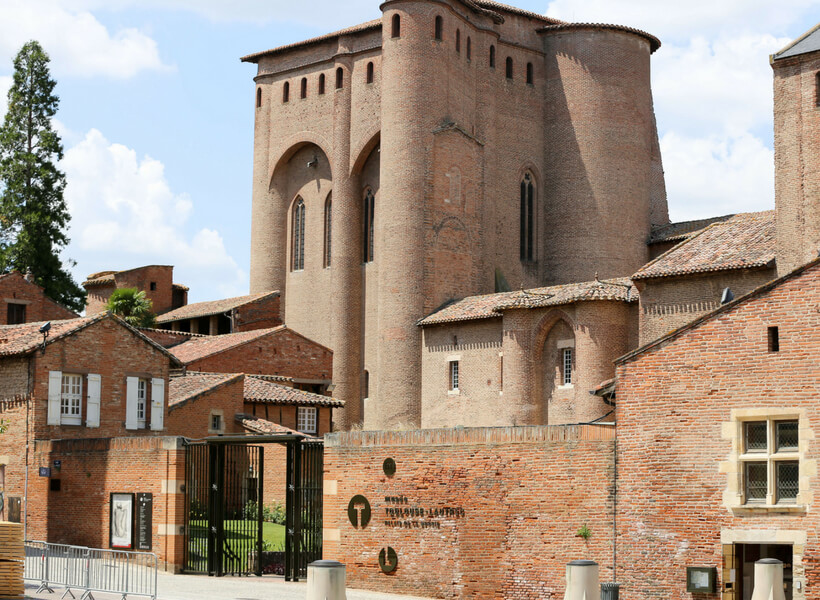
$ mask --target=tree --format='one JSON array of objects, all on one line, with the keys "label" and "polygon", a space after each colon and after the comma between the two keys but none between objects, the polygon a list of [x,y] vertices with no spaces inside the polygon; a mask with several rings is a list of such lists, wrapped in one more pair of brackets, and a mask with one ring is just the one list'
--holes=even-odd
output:
[{"label": "tree", "polygon": [[13,83],[8,93],[8,109],[0,131],[0,274],[15,270],[22,272],[31,271],[37,284],[43,287],[47,295],[73,310],[80,311],[84,308],[85,292],[64,268],[59,256],[60,251],[69,241],[65,233],[70,217],[63,196],[65,177],[56,164],[64,155],[59,135],[52,129],[52,119],[56,113],[59,99],[54,93],[55,81],[51,78],[48,67],[49,57],[35,40],[26,43],[14,59]]},{"label": "tree", "polygon": [[135,327],[153,327],[155,323],[155,316],[152,310],[152,301],[146,297],[145,292],[137,290],[137,288],[117,288],[111,295],[106,305],[107,310],[122,318],[129,324]]}]

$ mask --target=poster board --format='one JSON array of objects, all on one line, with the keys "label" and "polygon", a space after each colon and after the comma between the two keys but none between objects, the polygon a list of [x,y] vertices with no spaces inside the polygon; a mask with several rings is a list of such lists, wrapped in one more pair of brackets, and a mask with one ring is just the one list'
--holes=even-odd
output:
[{"label": "poster board", "polygon": [[134,535],[134,494],[128,493],[110,493],[110,512],[109,545],[112,549],[132,550],[134,545],[133,543]]}]

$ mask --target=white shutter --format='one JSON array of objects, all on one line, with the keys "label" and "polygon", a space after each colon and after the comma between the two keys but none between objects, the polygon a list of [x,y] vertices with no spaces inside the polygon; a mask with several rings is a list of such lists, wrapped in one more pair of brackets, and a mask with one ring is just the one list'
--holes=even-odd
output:
[{"label": "white shutter", "polygon": [[62,371],[49,371],[48,401],[47,420],[47,425],[60,425],[61,419],[61,403],[62,375]]},{"label": "white shutter", "polygon": [[165,406],[164,395],[165,383],[164,379],[156,378],[152,379],[151,402],[151,430],[162,430],[164,426],[164,412]]},{"label": "white shutter", "polygon": [[134,430],[138,429],[137,396],[138,390],[138,377],[127,377],[126,394],[126,417],[125,428],[128,430]]},{"label": "white shutter", "polygon": [[100,374],[89,374],[87,377],[87,415],[86,426],[90,428],[96,428],[100,426],[101,380]]}]

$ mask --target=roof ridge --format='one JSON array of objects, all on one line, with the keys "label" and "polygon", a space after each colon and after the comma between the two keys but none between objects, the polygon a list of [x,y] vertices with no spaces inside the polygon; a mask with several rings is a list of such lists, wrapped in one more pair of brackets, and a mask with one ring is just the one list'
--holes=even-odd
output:
[{"label": "roof ridge", "polygon": [[807,31],[797,38],[788,43],[787,45],[771,55],[771,60],[778,60],[782,54],[788,51],[820,29],[820,22],[813,27]]}]

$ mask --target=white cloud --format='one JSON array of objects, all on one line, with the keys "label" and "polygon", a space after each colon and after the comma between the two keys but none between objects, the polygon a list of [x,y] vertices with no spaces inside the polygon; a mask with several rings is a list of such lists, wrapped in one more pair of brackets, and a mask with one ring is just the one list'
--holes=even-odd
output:
[{"label": "white cloud", "polygon": [[746,132],[736,136],[716,135],[704,138],[687,137],[670,131],[660,141],[665,170],[666,184],[669,193],[670,217],[674,222],[730,213],[774,209],[774,173],[773,152],[759,139]]},{"label": "white cloud", "polygon": [[160,58],[156,42],[148,36],[134,28],[121,29],[113,34],[89,12],[67,10],[56,0],[1,0],[0,5],[0,58],[5,64],[17,53],[24,43],[31,39],[37,39],[51,57],[55,72],[86,77],[101,75],[117,79],[127,79],[142,71],[149,70],[161,71],[171,69]]},{"label": "white cloud", "polygon": [[71,242],[65,253],[79,262],[74,275],[81,279],[93,271],[129,268],[145,264],[175,264],[175,279],[195,288],[198,293],[218,297],[246,293],[247,277],[226,250],[220,234],[214,229],[204,228],[190,234],[185,224],[195,208],[188,195],[172,192],[165,177],[163,163],[146,156],[140,160],[135,151],[120,144],[110,143],[99,131],[92,129],[79,144],[67,150],[61,165],[66,174],[67,182],[65,197],[72,217],[70,234]]}]

